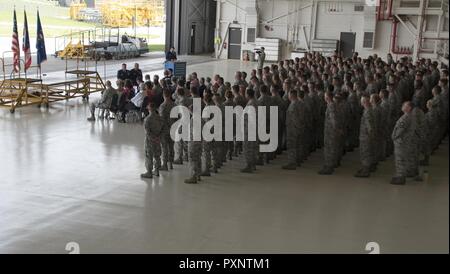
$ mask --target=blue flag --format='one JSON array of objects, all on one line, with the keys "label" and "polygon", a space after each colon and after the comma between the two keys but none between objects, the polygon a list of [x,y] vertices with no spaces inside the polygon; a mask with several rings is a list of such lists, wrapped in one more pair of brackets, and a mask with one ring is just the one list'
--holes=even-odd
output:
[{"label": "blue flag", "polygon": [[39,14],[39,10],[37,13],[37,38],[36,42],[37,56],[37,64],[39,65],[43,62],[47,60],[47,56],[45,46],[45,41],[42,27]]}]

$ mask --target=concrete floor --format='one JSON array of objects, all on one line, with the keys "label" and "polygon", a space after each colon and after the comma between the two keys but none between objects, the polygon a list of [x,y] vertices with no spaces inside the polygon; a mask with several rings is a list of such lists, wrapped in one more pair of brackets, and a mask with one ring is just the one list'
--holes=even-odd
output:
[{"label": "concrete floor", "polygon": [[[253,176],[237,172],[244,165],[241,158],[228,163],[219,173],[197,185],[184,185],[183,180],[189,175],[186,165],[151,181],[143,181],[138,176],[144,169],[143,140],[145,134],[141,125],[130,125],[107,121],[87,122],[88,108],[79,98],[71,101],[56,103],[48,110],[31,107],[18,109],[13,116],[6,109],[0,109],[0,253],[67,253],[65,247],[68,242],[79,242],[81,253],[235,253],[365,253],[366,243],[374,241],[379,244],[382,253],[449,253],[449,235],[448,142],[432,158],[427,182],[408,182],[407,186],[393,186],[388,183],[393,171],[393,160],[389,159],[381,165],[378,172],[370,179],[359,179],[352,177],[359,165],[357,152],[346,155],[341,166],[334,176],[324,177],[317,175],[322,159],[321,152],[316,152],[298,171],[282,171],[280,167],[287,161],[284,155],[269,165],[262,167]],[[214,61],[189,66],[187,70],[210,76],[218,72],[230,81],[236,69],[250,69],[252,65],[229,61]]]}]

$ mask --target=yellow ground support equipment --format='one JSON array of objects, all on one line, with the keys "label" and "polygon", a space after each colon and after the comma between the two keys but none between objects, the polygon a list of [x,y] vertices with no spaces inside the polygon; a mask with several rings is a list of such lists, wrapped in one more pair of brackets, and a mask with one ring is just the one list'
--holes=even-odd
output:
[{"label": "yellow ground support equipment", "polygon": [[164,22],[165,11],[164,8],[164,0],[136,0],[132,1],[128,0],[104,0],[99,4],[102,17],[103,25],[111,27],[127,27],[134,26],[134,21],[137,27],[142,26],[162,26]]},{"label": "yellow ground support equipment", "polygon": [[70,3],[69,13],[70,19],[75,20],[81,20],[82,18],[80,15],[80,11],[86,8],[88,8],[87,7],[86,3],[82,0],[73,0],[71,4]]},{"label": "yellow ground support equipment", "polygon": [[74,43],[76,44],[70,42],[64,49],[64,50],[57,52],[57,57],[61,58],[62,59],[71,59],[82,58],[80,59],[88,58],[88,51],[90,46],[86,45],[83,45],[81,41],[77,43]]}]

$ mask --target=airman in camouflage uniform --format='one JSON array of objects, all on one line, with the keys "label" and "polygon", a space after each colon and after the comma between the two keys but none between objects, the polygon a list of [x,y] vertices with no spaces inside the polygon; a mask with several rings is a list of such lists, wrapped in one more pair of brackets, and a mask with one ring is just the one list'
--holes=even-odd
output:
[{"label": "airman in camouflage uniform", "polygon": [[222,98],[219,94],[215,94],[213,97],[213,101],[216,107],[217,107],[221,110],[222,116],[222,141],[216,141],[215,144],[216,148],[214,152],[216,153],[216,156],[215,156],[218,160],[218,168],[222,167],[224,162],[226,162],[226,144],[224,140],[225,134],[225,110],[224,106],[222,102]]},{"label": "airman in camouflage uniform", "polygon": [[[210,172],[211,168],[214,173],[218,173],[219,163],[218,155],[216,152],[216,141],[207,141],[203,140],[203,156],[205,164],[205,168],[202,173],[201,176],[203,176],[207,177],[211,176]],[[206,108],[207,111],[209,106],[210,107],[214,106],[214,103],[210,94],[204,94],[203,100]],[[211,117],[207,118],[203,118],[203,122],[205,123],[212,119]]]},{"label": "airman in camouflage uniform", "polygon": [[[261,106],[265,107],[266,121],[266,131],[269,129],[270,125],[270,107],[272,103],[272,101],[270,95],[270,91],[268,87],[264,85],[260,87],[260,91],[261,95],[257,100],[258,107]],[[265,153],[259,152],[258,154],[257,165],[262,165],[265,163],[263,162],[268,163],[271,158],[269,154],[270,153]]]},{"label": "airman in camouflage uniform", "polygon": [[414,85],[415,91],[413,97],[413,104],[417,107],[422,108],[420,109],[424,110],[426,109],[426,105],[427,99],[426,90],[424,86],[423,87],[423,82],[419,80],[416,80]]},{"label": "airman in camouflage uniform", "polygon": [[414,150],[416,149],[411,141],[415,138],[415,135],[412,115],[411,113],[412,109],[412,105],[410,101],[403,103],[402,110],[404,113],[399,119],[396,123],[391,137],[394,143],[395,167],[395,174],[391,181],[391,184],[401,185],[405,184],[407,174],[408,174],[409,163],[414,156],[415,152]]},{"label": "airman in camouflage uniform", "polygon": [[375,127],[374,114],[372,107],[370,103],[370,98],[367,96],[363,96],[361,99],[361,104],[364,108],[360,126],[359,134],[359,146],[360,158],[362,167],[357,173],[354,177],[369,177],[371,171],[370,167],[373,165],[375,155],[374,155],[376,148],[373,146],[375,145],[374,138]]},{"label": "airman in camouflage uniform", "polygon": [[[178,165],[182,165],[183,161],[187,161],[188,159],[188,148],[187,143],[183,140],[181,140],[175,143],[175,144],[177,148],[178,159],[176,159],[173,163],[173,164]],[[189,98],[185,96],[185,92],[184,88],[178,88],[177,91],[177,97],[176,101],[175,101],[178,106],[183,106],[188,108],[192,105],[192,100]]]},{"label": "airman in camouflage uniform", "polygon": [[[232,141],[225,141],[226,145],[226,157],[229,159],[227,160],[232,160],[234,148],[234,142]],[[235,104],[233,100],[234,99],[232,91],[227,91],[226,95],[226,99],[224,103],[223,104],[225,108],[228,107],[235,107]],[[235,126],[235,117],[233,117],[233,135],[235,138],[235,132],[234,134]]]},{"label": "airman in camouflage uniform", "polygon": [[[244,115],[244,136],[243,149],[245,157],[246,164],[245,168],[241,170],[241,172],[248,173],[252,173],[256,168],[256,157],[258,149],[258,142],[256,141],[249,140],[249,131],[251,127],[252,122],[254,126],[256,125],[257,117],[251,117],[255,119],[255,121],[251,121],[249,115]],[[255,98],[255,92],[251,89],[247,89],[246,94],[246,98],[248,101],[246,107],[255,107],[255,113],[257,113],[257,106],[258,108],[257,102]]]},{"label": "airman in camouflage uniform", "polygon": [[311,100],[312,110],[312,122],[313,126],[312,131],[312,150],[313,152],[320,146],[319,141],[320,132],[319,125],[320,124],[319,120],[321,117],[321,99],[320,99],[316,90],[315,84],[313,82],[309,82],[311,83],[308,83],[308,88],[309,92],[308,95]]},{"label": "airman in camouflage uniform", "polygon": [[409,166],[408,170],[407,177],[415,178],[416,181],[421,181],[422,179],[419,173],[420,159],[422,155],[425,155],[426,143],[426,132],[425,115],[421,108],[414,106],[411,113],[412,117],[413,128],[415,133],[414,138],[412,138],[411,143],[414,147],[414,152],[413,156],[409,162]]},{"label": "airman in camouflage uniform", "polygon": [[350,91],[349,97],[348,95],[347,102],[349,103],[351,115],[350,117],[349,128],[349,149],[347,150],[351,151],[355,148],[359,146],[359,135],[361,120],[361,116],[362,110],[360,102],[361,101],[356,92],[356,91],[349,87],[348,86],[348,90]]},{"label": "airman in camouflage uniform", "polygon": [[333,100],[333,96],[331,92],[327,91],[324,96],[327,106],[325,114],[324,131],[324,165],[323,169],[319,171],[319,175],[331,175],[334,171],[334,169],[337,164],[337,156],[339,132],[337,131],[343,130],[339,126],[337,114],[336,104]]},{"label": "airman in camouflage uniform", "polygon": [[[190,123],[191,131],[190,129],[191,139],[188,143],[189,166],[191,177],[183,181],[187,184],[197,184],[201,179],[201,175],[202,161],[201,157],[202,155],[202,141],[198,141],[194,140],[194,130],[193,126],[194,122],[193,123],[193,118],[192,116]],[[202,122],[202,129],[203,127],[203,120]],[[191,111],[192,113],[192,109],[191,107]]]},{"label": "airman in camouflage uniform", "polygon": [[[241,95],[240,91],[240,87],[235,85],[235,86],[232,87],[232,89],[234,97],[233,101],[235,105],[236,106],[240,106],[243,108],[245,108],[247,103],[247,100]],[[238,154],[242,153],[243,147],[243,142],[241,141],[236,141],[234,144],[234,156],[238,158]],[[241,117],[236,117],[239,118]]]},{"label": "airman in camouflage uniform", "polygon": [[288,164],[282,167],[283,169],[290,170],[296,170],[298,163],[301,158],[304,151],[301,143],[304,142],[304,137],[305,123],[304,121],[305,117],[304,113],[305,109],[299,105],[302,103],[298,100],[298,96],[296,90],[291,90],[289,93],[289,97],[290,103],[288,108],[286,112],[286,124],[287,134],[286,138],[287,146],[288,160]]},{"label": "airman in camouflage uniform", "polygon": [[278,109],[278,139],[277,154],[281,154],[282,152],[282,144],[286,127],[285,125],[286,119],[286,107],[285,109],[286,104],[282,98],[279,92],[275,86],[272,86],[271,89],[272,101],[272,105],[277,107]]},{"label": "airman in camouflage uniform", "polygon": [[[382,110],[380,106],[380,99],[378,94],[371,94],[370,99],[374,115],[374,126],[375,130],[374,133],[375,147],[380,148],[382,147],[383,129],[383,123],[382,116],[383,118]],[[374,162],[372,166],[371,165],[371,170],[372,172],[376,171],[378,163],[385,160],[385,154],[380,150],[382,149],[377,149],[376,154],[374,158]]]},{"label": "airman in camouflage uniform", "polygon": [[163,160],[162,166],[160,170],[162,171],[166,171],[173,168],[174,154],[174,142],[170,135],[170,131],[171,127],[174,122],[174,119],[170,118],[170,114],[175,105],[171,98],[171,91],[168,89],[164,89],[163,92],[164,98],[164,102],[160,105],[159,112],[162,119],[163,124],[163,128],[162,132],[161,141]]},{"label": "airman in camouflage uniform", "polygon": [[382,134],[380,152],[382,159],[384,159],[389,156],[388,149],[388,141],[389,137],[392,133],[391,128],[391,112],[390,105],[388,101],[388,91],[384,89],[382,89],[379,96],[381,100],[380,107],[382,116],[381,123],[381,134]]},{"label": "airman in camouflage uniform", "polygon": [[145,164],[147,172],[143,174],[141,174],[141,178],[148,179],[153,178],[153,168],[156,176],[159,176],[159,170],[161,162],[160,155],[161,157],[161,144],[160,140],[163,128],[163,123],[161,118],[156,111],[156,105],[152,102],[148,106],[150,114],[145,118],[144,122],[144,126],[146,134],[145,143]]},{"label": "airman in camouflage uniform", "polygon": [[306,160],[310,154],[313,149],[313,112],[313,103],[311,99],[308,94],[309,93],[307,85],[303,85],[298,92],[298,97],[300,101],[304,106],[305,110],[304,114],[305,116],[304,120],[305,124],[305,129],[304,140],[305,144],[303,145],[304,149],[302,161]]},{"label": "airman in camouflage uniform", "polygon": [[424,159],[419,163],[423,166],[429,166],[429,159],[434,147],[436,147],[439,140],[439,134],[440,130],[439,123],[439,115],[437,106],[433,105],[433,101],[429,100],[427,103],[427,108],[428,112],[425,115],[425,131],[426,137]]}]

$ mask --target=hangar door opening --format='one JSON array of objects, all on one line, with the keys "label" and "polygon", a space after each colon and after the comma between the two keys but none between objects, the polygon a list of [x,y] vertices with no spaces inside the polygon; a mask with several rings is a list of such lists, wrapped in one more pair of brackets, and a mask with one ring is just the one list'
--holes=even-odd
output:
[{"label": "hangar door opening", "polygon": [[183,54],[196,55],[214,52],[214,32],[216,20],[216,8],[217,4],[215,0],[166,0],[166,48],[174,46],[179,54]]}]

